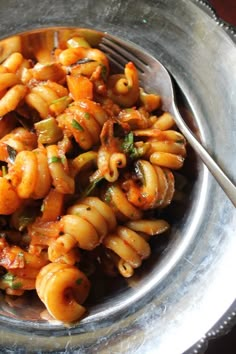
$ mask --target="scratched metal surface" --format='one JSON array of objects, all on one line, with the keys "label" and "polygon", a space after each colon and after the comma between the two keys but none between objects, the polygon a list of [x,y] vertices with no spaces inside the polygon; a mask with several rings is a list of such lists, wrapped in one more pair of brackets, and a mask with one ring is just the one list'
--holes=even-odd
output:
[{"label": "scratched metal surface", "polygon": [[[170,241],[158,260],[153,259],[148,271],[142,273],[120,292],[91,308],[87,317],[78,325],[71,328],[65,328],[56,323],[48,323],[37,318],[37,310],[29,312],[26,308],[13,315],[2,302],[0,321],[0,351],[7,353],[47,353],[51,352],[64,353],[133,353],[178,354],[183,353],[207,333],[228,309],[235,300],[236,288],[234,277],[236,262],[235,254],[236,240],[235,236],[236,226],[235,210],[199,160],[197,161],[195,178],[192,183],[187,206],[182,215],[173,226]],[[194,3],[187,0],[144,0],[135,0],[123,1],[115,0],[61,1],[26,1],[0,0],[0,37],[36,28],[55,26],[73,26],[94,28],[127,38],[140,45],[161,60],[173,75],[196,116],[195,125],[202,140],[218,161],[236,183],[235,155],[236,151],[236,51],[235,44],[220,26]]]}]

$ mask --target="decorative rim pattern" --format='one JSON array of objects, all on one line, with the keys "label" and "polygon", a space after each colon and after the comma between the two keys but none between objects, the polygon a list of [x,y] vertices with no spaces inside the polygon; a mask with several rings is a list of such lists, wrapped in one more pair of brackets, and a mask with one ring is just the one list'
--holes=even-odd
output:
[{"label": "decorative rim pattern", "polygon": [[[195,345],[188,350],[185,354],[203,354],[207,348],[209,341],[225,335],[230,332],[230,331],[236,323],[236,299],[235,301],[225,314],[222,317]],[[214,8],[209,3],[207,0],[193,0],[202,10],[215,20],[216,23],[225,30],[225,31],[236,44],[236,27],[228,23],[219,17],[216,12]]]},{"label": "decorative rim pattern", "polygon": [[193,2],[194,2],[200,7],[209,15],[215,20],[217,24],[225,30],[225,31],[234,41],[236,44],[236,27],[230,24],[219,17],[216,12],[212,5],[206,0],[193,0]]},{"label": "decorative rim pattern", "polygon": [[193,346],[184,354],[203,354],[207,348],[209,341],[220,337],[225,335],[230,332],[230,331],[236,323],[236,300],[235,302],[229,309],[226,313],[203,337]]}]

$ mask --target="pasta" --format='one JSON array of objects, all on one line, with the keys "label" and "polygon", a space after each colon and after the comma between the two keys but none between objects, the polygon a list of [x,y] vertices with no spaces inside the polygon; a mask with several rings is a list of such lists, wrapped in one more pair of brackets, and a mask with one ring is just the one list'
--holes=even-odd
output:
[{"label": "pasta", "polygon": [[[51,54],[39,47],[34,56],[22,50],[21,38],[17,36],[0,42],[0,201],[0,235],[0,288],[9,296],[22,296],[25,292],[35,290],[51,317],[66,323],[77,321],[85,315],[86,311],[84,304],[93,285],[92,278],[94,268],[98,264],[105,276],[110,277],[119,274],[125,278],[131,277],[134,273],[151,254],[152,250],[149,240],[170,229],[169,222],[155,216],[171,203],[175,192],[175,171],[182,168],[186,155],[186,140],[175,128],[174,120],[170,113],[162,111],[161,97],[155,93],[149,94],[140,86],[137,68],[132,62],[126,64],[123,73],[112,73],[107,55],[91,45],[85,37],[75,35],[59,44]],[[90,271],[83,266],[87,262],[90,266]]]},{"label": "pasta", "polygon": [[[156,235],[166,231],[169,227],[168,223],[163,220],[149,220],[139,219],[141,220],[129,222],[124,226],[118,226],[115,231],[115,232],[106,236],[103,242],[104,245],[111,250],[117,255],[114,260],[116,264],[120,274],[125,277],[129,277],[133,275],[134,269],[140,267],[143,260],[149,257],[151,250],[148,241],[149,238],[148,235]],[[141,234],[144,233],[145,235]]]}]

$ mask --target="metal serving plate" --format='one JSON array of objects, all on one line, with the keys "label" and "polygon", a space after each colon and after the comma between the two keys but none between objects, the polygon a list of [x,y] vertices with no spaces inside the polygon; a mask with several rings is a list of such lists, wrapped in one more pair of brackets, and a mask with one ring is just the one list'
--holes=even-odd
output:
[{"label": "metal serving plate", "polygon": [[[200,161],[190,150],[185,171],[188,181],[185,203],[172,209],[172,230],[166,241],[161,239],[154,248],[152,257],[129,283],[121,283],[117,289],[110,290],[110,296],[97,298],[97,302],[90,306],[88,316],[72,328],[62,326],[57,323],[50,323],[39,318],[39,310],[37,306],[14,310],[1,301],[0,332],[0,351],[7,353],[99,353],[182,354],[207,333],[229,308],[235,300],[236,286],[234,276],[236,264],[235,249],[236,212],[234,208]],[[179,90],[187,101],[183,113],[202,141],[230,177],[236,182],[235,156],[236,152],[236,48],[234,42],[216,22],[194,2],[187,0],[113,0],[29,1],[0,0],[0,38],[34,29],[53,27],[55,34],[63,30],[57,26],[63,26],[98,29],[128,39],[138,44],[162,61],[174,77],[179,86]],[[193,112],[199,119],[193,120]],[[44,34],[40,34],[40,39],[44,38]],[[190,111],[187,115],[186,108]]]}]

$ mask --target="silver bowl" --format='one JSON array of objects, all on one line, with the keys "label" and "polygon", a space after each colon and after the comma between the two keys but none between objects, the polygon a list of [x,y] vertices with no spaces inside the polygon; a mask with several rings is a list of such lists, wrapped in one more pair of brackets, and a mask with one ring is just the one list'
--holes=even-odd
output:
[{"label": "silver bowl", "polygon": [[[190,149],[184,172],[188,180],[184,204],[174,204],[167,212],[172,224],[171,234],[166,238],[160,238],[154,246],[152,256],[130,282],[122,282],[108,291],[107,295],[101,294],[89,305],[88,315],[78,324],[70,328],[40,319],[39,313],[42,307],[37,302],[15,310],[2,301],[0,312],[0,351],[8,353],[96,353],[167,353],[176,354],[185,352],[209,331],[228,310],[235,300],[236,290],[234,275],[236,265],[235,250],[236,213],[234,208],[206,169]],[[236,90],[236,51],[233,31],[229,30],[230,36],[211,18],[209,8],[205,12],[196,2],[183,0],[145,0],[123,0],[54,1],[26,1],[2,0],[0,4],[0,37],[4,38],[14,34],[37,29],[32,35],[43,42],[49,33],[57,35],[68,29],[73,32],[75,27],[95,29],[128,39],[138,44],[162,61],[176,80],[180,104],[186,119],[204,144],[231,178],[236,181],[235,157],[236,153]],[[193,119],[196,112],[199,119]]]}]

